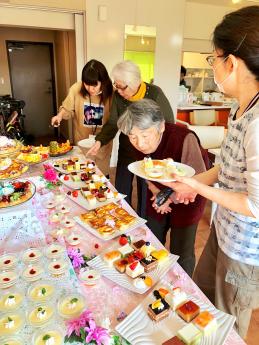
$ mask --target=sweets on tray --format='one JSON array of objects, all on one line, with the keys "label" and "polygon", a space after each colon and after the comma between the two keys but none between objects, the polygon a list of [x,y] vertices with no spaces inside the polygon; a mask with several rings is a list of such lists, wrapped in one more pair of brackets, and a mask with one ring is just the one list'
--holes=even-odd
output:
[{"label": "sweets on tray", "polygon": [[24,322],[21,314],[15,311],[16,312],[11,312],[0,317],[0,334],[3,335],[13,335],[17,333],[21,328]]},{"label": "sweets on tray", "polygon": [[125,230],[126,229],[136,222],[137,218],[131,215],[125,210],[118,205],[114,203],[110,203],[110,204],[100,207],[86,213],[80,215],[80,219],[87,224],[92,228],[99,232],[101,235],[106,236],[111,234],[117,231]]},{"label": "sweets on tray", "polygon": [[12,182],[0,183],[0,208],[3,208],[18,205],[28,200],[33,196],[34,186],[30,181],[20,181],[16,180]]},{"label": "sweets on tray", "polygon": [[28,170],[28,166],[24,163],[20,162],[16,160],[12,160],[9,158],[5,158],[2,161],[0,157],[1,162],[0,171],[0,180],[12,179],[16,178],[20,176]]},{"label": "sweets on tray", "polygon": [[13,139],[10,139],[5,136],[0,136],[0,155],[6,155],[11,154],[15,152],[20,148],[21,144],[20,142]]},{"label": "sweets on tray", "polygon": [[71,146],[69,139],[64,143],[59,143],[56,141],[51,141],[49,145],[49,152],[50,156],[56,156],[64,154],[70,151],[73,147],[74,146]]},{"label": "sweets on tray", "polygon": [[17,155],[17,159],[23,161],[27,163],[34,164],[39,163],[47,159],[48,158],[49,148],[41,145],[39,146],[23,146],[20,150],[20,152],[18,156]]},{"label": "sweets on tray", "polygon": [[177,163],[173,161],[174,160],[170,158],[161,160],[154,160],[150,157],[145,157],[143,161],[143,166],[144,172],[148,177],[155,178],[167,177],[169,173],[170,174],[174,173],[180,176],[184,176],[187,174],[186,173],[185,169],[177,165]]}]

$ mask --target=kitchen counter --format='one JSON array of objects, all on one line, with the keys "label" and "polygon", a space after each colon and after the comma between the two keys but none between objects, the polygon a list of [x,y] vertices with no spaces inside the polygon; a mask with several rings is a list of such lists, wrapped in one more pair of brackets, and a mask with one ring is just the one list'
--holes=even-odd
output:
[{"label": "kitchen counter", "polygon": [[226,105],[202,105],[194,104],[182,106],[178,106],[177,109],[180,111],[187,111],[198,110],[215,109],[215,110],[220,109],[229,109],[231,108],[231,104],[227,103]]}]

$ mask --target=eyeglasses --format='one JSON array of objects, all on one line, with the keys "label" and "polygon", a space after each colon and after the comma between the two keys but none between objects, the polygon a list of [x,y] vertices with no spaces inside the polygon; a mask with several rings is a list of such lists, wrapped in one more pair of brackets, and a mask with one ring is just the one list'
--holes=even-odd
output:
[{"label": "eyeglasses", "polygon": [[114,82],[113,85],[116,90],[126,91],[125,90],[127,89],[128,85],[127,85],[123,87],[116,84],[116,82]]},{"label": "eyeglasses", "polygon": [[213,66],[214,62],[215,62],[216,58],[220,58],[225,56],[224,55],[220,55],[214,56],[215,55],[210,55],[206,57],[206,60],[210,66]]}]

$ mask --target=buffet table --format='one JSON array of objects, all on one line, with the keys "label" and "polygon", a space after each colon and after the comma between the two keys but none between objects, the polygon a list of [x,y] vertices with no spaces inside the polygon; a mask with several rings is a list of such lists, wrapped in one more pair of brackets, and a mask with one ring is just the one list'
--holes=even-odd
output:
[{"label": "buffet table", "polygon": [[[102,276],[95,286],[88,286],[81,283],[81,286],[86,299],[87,308],[93,312],[97,323],[104,325],[113,329],[121,322],[122,316],[129,315],[141,302],[149,293],[141,294],[135,293],[123,288],[105,277]],[[168,284],[181,287],[187,294],[210,305],[211,304],[206,297],[184,271],[176,261],[163,278]],[[37,193],[31,200],[24,204],[7,210],[0,211],[0,215],[4,213],[10,213],[22,210],[26,210],[30,209],[40,222],[47,238],[50,241],[49,235],[52,225],[49,220],[50,210],[42,207],[42,199],[45,196]],[[81,243],[77,246],[83,254],[89,257],[98,255],[112,246],[118,243],[118,238],[107,241],[101,240],[83,229],[77,224],[77,230],[81,235]],[[161,247],[161,245],[148,228],[144,225],[132,231],[128,234],[136,240],[143,239]],[[43,173],[42,164],[31,166],[29,170],[22,177],[30,178],[37,185],[38,176]],[[225,342],[228,345],[244,345],[245,343],[232,328],[229,333]],[[86,211],[67,197],[64,202],[70,209],[70,215],[76,216]],[[76,146],[70,154],[72,156],[80,156],[84,159],[79,149]],[[1,252],[6,251],[6,244],[5,239],[1,236],[0,248]],[[121,202],[124,208],[131,209],[123,199]],[[65,192],[68,189],[64,188]]]}]

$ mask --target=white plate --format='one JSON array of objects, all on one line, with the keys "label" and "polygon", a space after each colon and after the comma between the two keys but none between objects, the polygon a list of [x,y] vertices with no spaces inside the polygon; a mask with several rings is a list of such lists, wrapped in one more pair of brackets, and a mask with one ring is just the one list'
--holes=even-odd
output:
[{"label": "white plate", "polygon": [[83,196],[79,190],[78,192],[78,197],[73,197],[72,193],[71,195],[68,195],[67,193],[68,198],[70,199],[79,205],[83,208],[87,210],[92,210],[102,206],[104,206],[113,202],[117,202],[117,201],[121,200],[127,196],[119,193],[117,198],[113,198],[102,201],[101,202],[97,200],[95,205],[90,205],[88,201]]},{"label": "white plate", "polygon": [[[100,255],[88,262],[89,266],[94,268],[107,278],[121,286],[127,289],[136,293],[143,294],[151,288],[146,286],[146,289],[140,289],[136,288],[133,284],[133,279],[125,273],[121,273],[117,271],[114,267],[110,267],[105,263]],[[145,276],[150,276],[153,281],[154,286],[160,279],[173,265],[177,261],[179,257],[173,254],[169,254],[168,258],[158,264],[157,268],[147,273],[142,274]]]},{"label": "white plate", "polygon": [[[147,175],[144,170],[144,162],[142,159],[141,161],[137,161],[132,163],[128,165],[128,170],[134,174],[144,179],[152,181],[163,182],[170,182],[175,181],[167,172],[162,175],[162,176],[157,178],[153,178]],[[195,174],[195,170],[191,167],[182,163],[174,162],[173,161],[172,165],[184,169],[186,173],[184,176],[187,177],[191,177]]]},{"label": "white plate", "polygon": [[[186,325],[187,323],[180,318],[176,313],[171,310],[169,316],[163,320],[158,322],[152,321],[147,314],[148,305],[154,301],[153,290],[120,324],[115,327],[116,331],[118,332],[133,345],[154,345],[161,344],[172,337],[175,336],[177,331]],[[218,310],[212,305],[206,304],[200,300],[198,300],[192,296],[187,296],[192,300],[199,305],[201,310],[208,310],[217,320],[218,328],[210,334],[202,337],[199,345],[224,345],[225,340],[232,328],[235,321],[234,317]]]},{"label": "white plate", "polygon": [[95,236],[105,241],[107,241],[117,237],[121,235],[129,232],[136,228],[141,226],[145,224],[146,222],[146,220],[137,216],[134,217],[137,217],[135,222],[130,226],[126,229],[121,230],[117,230],[112,234],[104,236],[99,233],[98,230],[97,230],[93,228],[89,225],[81,220],[80,217],[74,217],[75,221],[85,229]]}]

